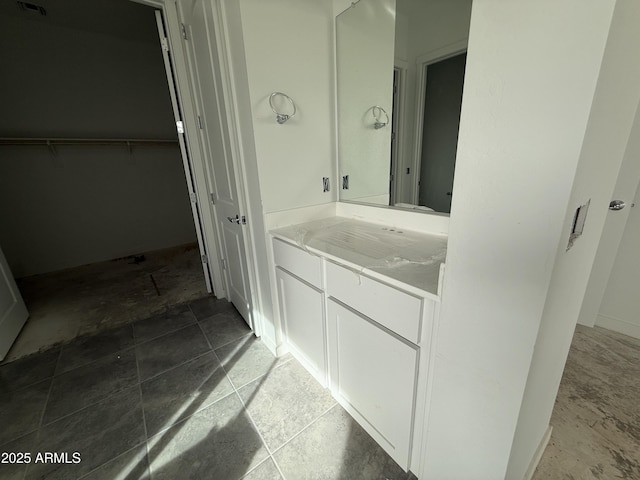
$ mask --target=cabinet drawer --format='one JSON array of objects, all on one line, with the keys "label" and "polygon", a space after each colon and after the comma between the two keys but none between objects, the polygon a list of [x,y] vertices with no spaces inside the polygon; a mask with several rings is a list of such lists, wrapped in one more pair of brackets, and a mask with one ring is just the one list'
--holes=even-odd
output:
[{"label": "cabinet drawer", "polygon": [[422,313],[422,299],[402,291],[330,262],[326,263],[327,286],[327,295],[337,299],[401,336],[414,343],[419,344]]},{"label": "cabinet drawer", "polygon": [[318,288],[322,288],[322,261],[320,257],[314,256],[295,246],[274,238],[273,241],[275,264],[304,280],[310,284]]}]

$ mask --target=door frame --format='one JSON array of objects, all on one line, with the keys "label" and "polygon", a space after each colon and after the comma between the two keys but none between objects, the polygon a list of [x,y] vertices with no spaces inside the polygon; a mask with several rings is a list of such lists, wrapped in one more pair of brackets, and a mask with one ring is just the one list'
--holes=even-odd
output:
[{"label": "door frame", "polygon": [[[218,297],[228,298],[229,294],[227,274],[223,268],[222,262],[223,258],[215,212],[209,192],[212,191],[209,184],[207,174],[206,158],[202,150],[198,134],[197,111],[197,97],[192,90],[180,20],[176,2],[168,0],[130,0],[161,10],[164,19],[167,37],[172,54],[174,78],[181,107],[186,140],[193,164],[193,174],[195,191],[201,214],[204,238],[209,251],[216,253],[217,259],[209,259],[209,266],[213,279],[214,291]],[[249,215],[248,205],[252,205],[247,186],[249,177],[244,159],[238,108],[238,97],[234,83],[234,78],[230,63],[231,55],[229,32],[223,0],[211,0],[214,4],[214,8],[218,22],[215,26],[217,45],[220,61],[218,66],[222,77],[222,98],[225,103],[227,115],[222,118],[229,136],[230,152],[235,171],[235,177],[240,213],[247,217],[244,245],[247,261],[247,273],[249,281],[250,298],[249,313],[256,336],[261,336],[264,328],[262,323],[263,301],[258,280],[258,258],[256,248],[256,236],[262,221],[260,212],[256,211]]]},{"label": "door frame", "polygon": [[405,157],[405,134],[404,132],[405,126],[406,81],[408,72],[408,64],[402,60],[396,59],[394,61],[394,107],[392,113],[392,123],[393,131],[392,146],[390,163],[393,180],[390,182],[391,186],[389,193],[389,205],[395,205],[399,198],[404,198],[405,181],[403,171],[406,167],[402,161]]},{"label": "door frame", "polygon": [[[202,265],[208,292],[213,294],[213,287],[212,274],[208,260],[211,256],[209,247],[205,242],[205,236],[203,230],[203,223],[201,209],[197,201],[196,190],[194,183],[194,168],[190,155],[185,132],[181,133],[179,130],[177,134],[190,200],[190,204],[194,221],[199,249],[202,256],[201,261]],[[181,113],[182,111],[181,105],[178,95],[171,50],[168,46],[168,38],[166,30],[165,23],[161,10],[156,9],[155,11],[159,37],[162,47],[163,58],[174,118],[176,125],[183,121]]]},{"label": "door frame", "polygon": [[429,65],[466,52],[468,47],[468,37],[459,41],[428,52],[416,58],[416,100],[415,123],[413,153],[413,161],[412,170],[414,173],[410,192],[412,204],[418,205],[419,195],[419,185],[421,169],[422,143],[424,116],[424,112],[425,94],[427,78],[426,69]]}]

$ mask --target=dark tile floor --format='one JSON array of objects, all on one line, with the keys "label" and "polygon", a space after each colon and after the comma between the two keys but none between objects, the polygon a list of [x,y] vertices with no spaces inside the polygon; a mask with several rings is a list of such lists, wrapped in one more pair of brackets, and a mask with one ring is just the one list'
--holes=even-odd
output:
[{"label": "dark tile floor", "polygon": [[[209,297],[171,308],[164,313],[90,337],[78,338],[64,345],[0,366],[0,479],[16,480],[31,479],[248,479],[252,480],[347,479],[402,479],[415,478],[402,471],[307,372],[290,356],[276,359],[253,334],[228,302]],[[15,461],[18,453],[29,453],[32,461],[28,464],[2,463]],[[48,451],[58,454],[57,459],[46,461]]]}]

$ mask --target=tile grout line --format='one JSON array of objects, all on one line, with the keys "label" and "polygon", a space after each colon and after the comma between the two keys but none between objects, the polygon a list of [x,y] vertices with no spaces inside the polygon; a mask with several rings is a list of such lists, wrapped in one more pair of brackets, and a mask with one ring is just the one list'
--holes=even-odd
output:
[{"label": "tile grout line", "polygon": [[313,420],[307,425],[280,446],[273,452],[276,453],[279,451],[310,428],[310,427],[316,423],[322,418],[328,414],[328,413],[339,405],[336,401],[334,404],[322,413],[315,419]]},{"label": "tile grout line", "polygon": [[195,415],[227,398],[235,393],[234,391],[230,391],[230,392],[211,403],[197,409],[188,415],[183,417],[180,417],[173,423],[163,427],[159,430],[151,435],[148,440],[150,440],[159,435],[165,433],[169,430],[177,425],[186,421],[190,419]]},{"label": "tile grout line", "polygon": [[[186,417],[178,419],[176,422],[161,429],[153,434],[152,438],[168,430],[178,424],[190,418],[197,413],[198,413],[212,405],[226,398],[236,392],[235,387],[228,376],[220,358],[212,347],[211,350],[198,355],[193,358],[183,362],[169,369],[159,373],[150,378],[140,382],[140,388],[142,383],[155,379],[162,375],[205,356],[212,353],[230,384],[232,389],[229,393],[216,400],[212,403],[202,407],[196,410]],[[204,332],[202,332],[208,344],[211,346],[208,338]],[[145,424],[145,434],[148,438],[148,431]],[[138,362],[137,355],[136,356],[136,362]],[[147,448],[148,446],[148,439],[147,441]]]},{"label": "tile grout line", "polygon": [[[236,387],[235,383],[234,383],[229,376],[229,380],[233,388],[238,390],[245,387],[250,384],[266,376],[270,372],[267,372],[256,377],[243,384]],[[292,357],[274,366],[273,370],[277,369],[285,365],[291,361],[294,358]],[[276,361],[283,357],[275,357]],[[224,368],[225,374],[227,374],[227,370]],[[258,340],[260,338],[256,337]],[[221,363],[222,366],[222,360]]]},{"label": "tile grout line", "polygon": [[[140,373],[139,361],[136,348],[134,351],[135,360],[138,379],[138,387],[140,399],[140,405],[142,416],[142,423],[144,435],[145,455],[147,462],[147,473],[150,479],[151,477],[151,461],[150,456],[148,439],[149,439],[147,426],[146,425],[146,420],[142,387],[142,379]],[[133,330],[133,324],[132,327]]]},{"label": "tile grout line", "polygon": [[210,351],[206,351],[199,354],[192,358],[175,365],[154,375],[150,377],[140,381],[140,383],[144,383],[156,379],[161,376],[176,369],[196,360],[212,352]]},{"label": "tile grout line", "polygon": [[[165,336],[166,335],[172,334],[198,323],[198,322],[194,315],[194,322],[186,324],[180,327],[175,328],[165,332],[159,335],[148,338],[141,341],[137,341],[135,334],[135,329],[133,329],[133,335],[134,346],[142,345],[149,342],[156,340]],[[145,321],[154,317],[150,317],[143,319],[137,321]],[[131,327],[133,328],[133,323]]]},{"label": "tile grout line", "polygon": [[196,323],[200,331],[204,337],[211,351],[214,351],[214,349],[208,337],[202,328],[202,327],[198,321],[196,321]]},{"label": "tile grout line", "polygon": [[[229,345],[250,335],[254,335],[255,336],[253,331],[251,329],[250,331],[224,344],[215,347],[215,350],[225,347]],[[257,338],[259,337],[254,337]]]},{"label": "tile grout line", "polygon": [[[338,404],[335,401],[334,404],[307,425],[276,449],[272,452],[253,417],[249,411],[245,403],[239,393],[239,390],[256,381],[267,376],[271,370],[262,375],[239,387],[236,387],[229,377],[229,380],[231,384],[254,428],[260,437],[269,455],[268,456],[273,462],[282,479],[283,480],[287,480],[277,461],[273,455],[292,440],[297,437],[309,428],[313,424],[329,412],[333,408]],[[290,362],[294,358],[292,357],[278,365],[275,366],[272,370],[274,370]],[[267,460],[265,460],[245,474],[245,476],[255,470]]]},{"label": "tile grout line", "polygon": [[[54,382],[56,377],[54,368],[54,374],[51,378],[51,381],[47,395],[44,407],[42,411],[39,423],[38,429],[39,431],[44,425],[45,427],[44,420],[45,413],[49,405],[50,397]],[[61,348],[56,363],[56,370],[59,362],[62,355],[63,348]]]},{"label": "tile grout line", "polygon": [[[44,418],[46,410],[48,406],[53,385],[55,378],[55,372],[58,366],[58,364],[62,355],[63,347],[62,345],[58,354],[58,355],[51,379],[47,395],[41,414],[38,426],[34,431],[36,434],[36,447],[39,442],[40,438],[40,434],[43,427]],[[23,476],[23,480],[27,478],[28,472],[31,464],[27,464]]]},{"label": "tile grout line", "polygon": [[[133,389],[135,386],[135,384],[126,386],[116,390],[112,391],[104,397],[89,404],[83,406],[73,411],[56,418],[51,421],[47,423],[43,423],[42,426],[48,426],[70,416],[87,409],[107,400],[120,393],[128,389]],[[128,350],[123,350],[116,352],[110,355],[115,355]],[[134,350],[134,357],[136,356]],[[47,399],[48,404],[49,399]],[[43,417],[44,420],[44,414]]]},{"label": "tile grout line", "polygon": [[83,474],[76,480],[81,480],[96,472],[105,465],[119,458],[136,449],[140,447],[147,442],[145,441],[138,444],[123,452],[115,457],[104,462],[90,471]]},{"label": "tile grout line", "polygon": [[[261,377],[253,380],[240,387],[236,387],[229,375],[227,369],[215,350],[214,353],[218,359],[221,367],[224,373],[232,387],[233,391],[241,403],[243,409],[250,421],[253,427],[258,434],[259,437],[268,454],[265,460],[252,469],[246,472],[245,473],[242,478],[254,471],[268,459],[271,459],[275,465],[275,460],[272,455],[271,451],[258,427],[246,406],[245,403],[240,395],[238,390]],[[280,471],[279,467],[276,468]]]},{"label": "tile grout line", "polygon": [[[264,446],[267,451],[268,455],[265,459],[253,468],[245,473],[241,479],[245,477],[262,465],[269,459],[271,459],[276,467],[283,480],[285,478],[273,456],[272,452],[265,439],[252,416],[249,411],[245,403],[240,395],[238,390],[233,383],[229,377],[230,382],[234,390],[234,392],[241,403],[243,409],[250,421],[253,427],[258,434]],[[253,381],[246,384],[239,388],[241,388],[258,379],[253,380]],[[227,375],[226,370],[225,371],[225,375]]]},{"label": "tile grout line", "polygon": [[87,367],[104,360],[113,355],[125,352],[132,349],[136,347],[135,343],[131,345],[123,348],[119,348],[112,352],[104,355],[100,357],[66,371],[59,373],[55,373],[53,377],[60,377],[77,370],[81,368]]}]

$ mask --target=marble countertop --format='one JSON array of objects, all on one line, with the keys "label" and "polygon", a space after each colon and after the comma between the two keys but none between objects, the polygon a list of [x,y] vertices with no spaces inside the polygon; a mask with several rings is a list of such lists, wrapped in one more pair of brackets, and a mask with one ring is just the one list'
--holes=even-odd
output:
[{"label": "marble countertop", "polygon": [[446,260],[447,237],[440,235],[430,235],[342,217],[333,217],[306,223],[297,224],[270,231],[273,236],[297,245],[313,254],[317,254],[373,277],[392,284],[399,283],[400,287],[420,295],[438,299],[438,288],[441,266]]}]

